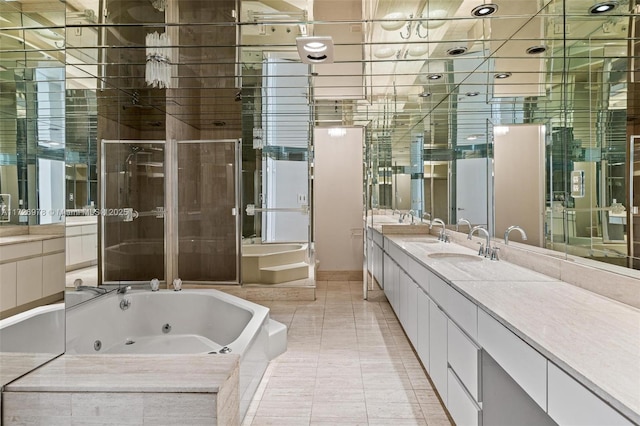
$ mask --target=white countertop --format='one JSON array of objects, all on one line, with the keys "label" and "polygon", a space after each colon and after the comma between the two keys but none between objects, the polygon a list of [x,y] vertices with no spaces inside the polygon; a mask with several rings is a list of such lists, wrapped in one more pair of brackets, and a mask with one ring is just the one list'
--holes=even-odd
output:
[{"label": "white countertop", "polygon": [[64,238],[64,234],[47,234],[43,235],[33,234],[27,235],[21,235],[0,237],[0,246],[14,244],[34,242],[41,241],[58,238]]},{"label": "white countertop", "polygon": [[428,254],[449,252],[476,255],[475,251],[456,244],[432,243],[433,237],[385,235],[393,242],[415,259],[428,267],[541,353],[566,371],[596,394],[636,422],[640,422],[640,310],[604,297],[567,283],[504,261],[447,260],[430,258]]},{"label": "white countertop", "polygon": [[131,392],[180,392],[217,393],[220,387],[231,375],[238,366],[240,356],[229,354],[159,355],[138,355],[64,355],[6,386],[5,390],[9,392]]}]

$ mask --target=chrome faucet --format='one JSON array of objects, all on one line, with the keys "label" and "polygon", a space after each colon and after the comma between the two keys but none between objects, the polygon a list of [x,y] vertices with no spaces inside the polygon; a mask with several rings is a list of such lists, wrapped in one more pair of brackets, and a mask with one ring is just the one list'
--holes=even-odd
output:
[{"label": "chrome faucet", "polygon": [[460,224],[466,224],[468,227],[470,231],[472,227],[470,223],[467,219],[461,218],[460,218],[457,223],[456,226],[456,230],[458,233]]},{"label": "chrome faucet", "polygon": [[446,234],[446,230],[444,222],[440,219],[438,218],[434,218],[431,222],[429,228],[430,229],[432,229],[434,224],[439,224],[443,227],[442,228],[441,232],[439,233],[438,240],[446,242],[448,241],[448,237]]},{"label": "chrome faucet", "polygon": [[414,220],[416,213],[414,210],[409,210],[408,214],[411,216],[411,224],[414,224]]},{"label": "chrome faucet", "polygon": [[481,242],[480,245],[478,255],[487,257],[491,255],[490,240],[490,236],[488,230],[479,225],[470,229],[468,235],[468,239],[471,240],[473,235],[477,230],[483,233],[486,239],[486,249]]},{"label": "chrome faucet", "polygon": [[123,286],[118,288],[117,291],[118,294],[124,294],[131,290],[131,286]]},{"label": "chrome faucet", "polygon": [[98,295],[104,294],[108,292],[109,291],[104,288],[93,286],[80,285],[75,288],[76,291],[88,291],[93,292]]},{"label": "chrome faucet", "polygon": [[510,232],[514,230],[518,230],[519,231],[521,235],[523,240],[527,241],[527,237],[526,233],[523,228],[517,225],[513,225],[509,227],[508,227],[504,234],[504,239],[505,245],[508,245]]}]

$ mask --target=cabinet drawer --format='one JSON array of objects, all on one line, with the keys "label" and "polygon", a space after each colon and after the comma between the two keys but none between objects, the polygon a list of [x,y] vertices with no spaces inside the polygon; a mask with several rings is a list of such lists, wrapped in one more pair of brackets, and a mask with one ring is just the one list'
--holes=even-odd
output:
[{"label": "cabinet drawer", "polygon": [[394,260],[402,269],[407,270],[407,259],[408,255],[400,248],[394,244],[392,242],[389,247],[389,252],[391,256]]},{"label": "cabinet drawer", "polygon": [[65,239],[63,238],[54,238],[56,239],[45,240],[41,243],[43,243],[43,247],[42,250],[44,254],[59,251],[61,251],[65,249]]},{"label": "cabinet drawer", "polygon": [[477,317],[478,309],[476,305],[452,287],[448,285],[447,313],[451,319],[467,333],[472,339],[477,340]]},{"label": "cabinet drawer", "polygon": [[88,225],[83,225],[82,228],[82,234],[96,234],[97,232],[97,224],[90,224]]},{"label": "cabinet drawer", "polygon": [[33,242],[12,244],[0,246],[0,262],[15,259],[31,256],[40,255],[42,254],[42,241]]},{"label": "cabinet drawer", "polygon": [[383,237],[381,233],[375,230],[373,230],[372,233],[372,238],[375,243],[381,247],[383,247]]},{"label": "cabinet drawer", "polygon": [[546,410],[547,390],[547,360],[543,356],[500,323],[482,310],[478,310],[478,341],[481,347],[489,353],[497,362],[539,406]]},{"label": "cabinet drawer", "polygon": [[82,233],[82,226],[78,225],[76,226],[67,226],[66,229],[66,235],[67,237],[71,236],[75,236],[83,234]]},{"label": "cabinet drawer", "polygon": [[457,425],[468,426],[477,426],[481,425],[481,411],[479,407],[467,393],[462,385],[454,373],[449,367],[447,376],[448,382],[448,389],[447,408],[453,419]]},{"label": "cabinet drawer", "polygon": [[590,426],[605,425],[611,426],[626,425],[632,426],[632,422],[628,420],[598,397],[554,364],[549,361],[548,366],[548,413],[553,420],[562,425]]},{"label": "cabinet drawer", "polygon": [[449,284],[433,274],[430,274],[429,285],[429,294],[432,299],[447,313],[449,309],[447,301],[448,301],[448,292]]},{"label": "cabinet drawer", "polygon": [[470,395],[477,401],[481,402],[480,361],[481,352],[479,347],[470,339],[449,319],[448,328],[448,336],[447,340],[448,350],[448,362]]},{"label": "cabinet drawer", "polygon": [[410,277],[417,283],[419,287],[423,289],[427,292],[429,292],[429,276],[430,272],[425,267],[412,257],[407,256],[407,271]]}]

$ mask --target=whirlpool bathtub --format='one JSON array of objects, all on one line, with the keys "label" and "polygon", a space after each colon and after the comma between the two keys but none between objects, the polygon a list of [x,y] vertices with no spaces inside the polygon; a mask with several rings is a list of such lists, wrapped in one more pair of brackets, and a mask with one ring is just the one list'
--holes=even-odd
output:
[{"label": "whirlpool bathtub", "polygon": [[266,368],[269,360],[286,350],[286,327],[270,319],[268,308],[213,289],[207,290],[158,291],[131,291],[125,294],[109,293],[94,300],[67,309],[67,354],[179,354],[202,353],[229,353],[240,355],[240,413],[244,415]]},{"label": "whirlpool bathtub", "polygon": [[307,262],[307,244],[299,243],[292,243],[290,244],[244,244],[242,247],[242,279],[243,283],[257,283],[272,284],[308,278],[309,274],[309,266]]}]

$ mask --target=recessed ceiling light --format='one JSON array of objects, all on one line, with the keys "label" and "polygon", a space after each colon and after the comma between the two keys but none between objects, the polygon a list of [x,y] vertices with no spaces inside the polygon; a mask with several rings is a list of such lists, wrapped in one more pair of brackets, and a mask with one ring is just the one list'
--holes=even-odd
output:
[{"label": "recessed ceiling light", "polygon": [[333,62],[333,39],[329,36],[313,36],[311,37],[297,37],[296,41],[298,52],[303,63],[313,64],[320,63],[329,63]]},{"label": "recessed ceiling light", "polygon": [[425,91],[421,93],[420,92],[419,96],[424,98],[426,97],[430,97],[432,93]]},{"label": "recessed ceiling light", "polygon": [[473,140],[477,140],[479,138],[475,135],[471,135],[467,137],[466,140],[470,140],[469,141]]},{"label": "recessed ceiling light", "polygon": [[608,1],[604,2],[598,3],[592,6],[588,10],[590,14],[600,14],[608,12],[612,10],[617,7],[618,3],[615,1]]},{"label": "recessed ceiling light", "polygon": [[467,97],[474,97],[479,95],[479,92],[469,92],[465,94]]},{"label": "recessed ceiling light", "polygon": [[539,45],[537,46],[533,46],[526,49],[526,53],[532,55],[544,53],[547,49],[547,47],[543,45]]},{"label": "recessed ceiling light", "polygon": [[476,7],[472,9],[472,15],[478,17],[485,17],[491,15],[497,11],[499,7],[495,4],[484,4]]},{"label": "recessed ceiling light", "polygon": [[430,80],[437,80],[442,78],[443,77],[442,74],[431,74],[426,77]]},{"label": "recessed ceiling light", "polygon": [[454,47],[456,48],[452,48],[448,49],[446,53],[450,56],[454,56],[461,55],[467,52],[467,47]]},{"label": "recessed ceiling light", "polygon": [[511,77],[512,73],[508,72],[504,72],[506,73],[498,73],[494,75],[494,78],[497,79],[505,79]]}]

